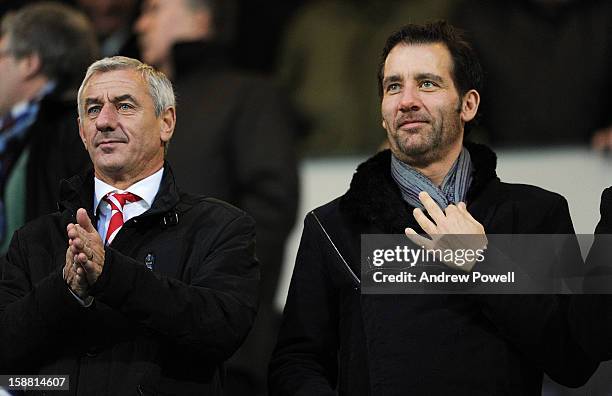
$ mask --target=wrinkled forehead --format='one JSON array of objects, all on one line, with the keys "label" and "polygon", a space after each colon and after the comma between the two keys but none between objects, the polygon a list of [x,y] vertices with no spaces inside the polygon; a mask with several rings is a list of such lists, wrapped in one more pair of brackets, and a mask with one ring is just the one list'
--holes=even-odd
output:
[{"label": "wrinkled forehead", "polygon": [[386,75],[406,72],[415,73],[434,73],[441,76],[447,77],[451,77],[452,71],[452,60],[450,52],[444,43],[411,44],[399,43],[390,51],[385,61],[383,73],[385,77]]},{"label": "wrinkled forehead", "polygon": [[123,89],[135,91],[146,91],[146,84],[141,74],[134,70],[126,69],[121,70],[103,71],[98,71],[91,76],[84,87],[84,93],[96,92],[101,90],[118,89]]},{"label": "wrinkled forehead", "polygon": [[147,84],[140,72],[130,69],[121,69],[123,70],[100,71],[93,74],[85,84],[81,97],[82,103],[84,103],[89,99],[95,99],[99,102],[119,97],[131,96],[143,104],[150,102],[152,106],[152,100],[149,93]]}]

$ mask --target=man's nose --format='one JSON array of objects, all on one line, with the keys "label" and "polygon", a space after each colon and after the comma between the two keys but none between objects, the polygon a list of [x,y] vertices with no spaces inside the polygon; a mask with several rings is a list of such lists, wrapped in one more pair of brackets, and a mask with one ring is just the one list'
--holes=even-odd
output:
[{"label": "man's nose", "polygon": [[400,110],[405,111],[418,111],[422,107],[422,103],[421,99],[420,94],[416,86],[405,86],[401,93],[399,105]]},{"label": "man's nose", "polygon": [[102,106],[100,112],[96,118],[96,129],[103,132],[115,130],[117,126],[117,113],[115,107],[111,104],[107,103]]}]

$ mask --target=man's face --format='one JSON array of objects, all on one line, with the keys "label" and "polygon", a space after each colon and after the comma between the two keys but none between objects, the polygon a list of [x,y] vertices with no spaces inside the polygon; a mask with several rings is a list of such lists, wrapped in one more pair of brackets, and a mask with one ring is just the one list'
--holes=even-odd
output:
[{"label": "man's face", "polygon": [[107,182],[131,180],[135,182],[153,173],[162,166],[164,157],[164,143],[170,140],[174,127],[174,108],[168,110],[156,118],[153,101],[148,92],[147,86],[140,73],[134,70],[117,70],[93,75],[83,90],[81,114],[79,121],[80,135],[91,158],[97,177]]},{"label": "man's face", "polygon": [[386,59],[384,67],[382,108],[383,126],[386,129],[391,150],[397,158],[409,164],[422,167],[443,159],[452,149],[462,144],[463,132],[463,125],[461,121],[461,101],[451,76],[452,60],[449,52],[444,44],[436,44],[410,45],[400,44],[393,48]]},{"label": "man's face", "polygon": [[172,47],[176,42],[201,39],[205,28],[198,17],[203,11],[190,9],[184,0],[144,0],[142,12],[135,25],[135,29],[139,36],[139,42],[144,62],[153,65],[161,65],[167,62],[171,56]]},{"label": "man's face", "polygon": [[21,92],[22,82],[23,78],[20,71],[20,60],[16,59],[12,53],[8,52],[9,39],[4,35],[0,40],[0,117],[8,113],[14,105],[19,102],[22,94]]}]

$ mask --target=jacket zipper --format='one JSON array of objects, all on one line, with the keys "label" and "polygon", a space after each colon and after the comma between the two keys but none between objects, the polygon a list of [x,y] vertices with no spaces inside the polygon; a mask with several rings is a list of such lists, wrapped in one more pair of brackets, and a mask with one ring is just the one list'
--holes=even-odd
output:
[{"label": "jacket zipper", "polygon": [[309,213],[311,213],[333,248],[343,263],[345,268],[352,280],[356,289],[360,289],[360,280],[351,268],[343,256],[340,252],[317,216],[313,210]]}]

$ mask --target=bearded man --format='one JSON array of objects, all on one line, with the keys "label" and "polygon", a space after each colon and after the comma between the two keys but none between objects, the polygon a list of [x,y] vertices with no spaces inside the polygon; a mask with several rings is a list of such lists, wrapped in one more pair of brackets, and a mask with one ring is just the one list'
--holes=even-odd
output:
[{"label": "bearded man", "polygon": [[414,241],[423,241],[418,234],[472,234],[486,241],[486,234],[574,234],[567,204],[562,196],[531,186],[502,183],[496,175],[496,156],[488,147],[464,141],[466,125],[475,119],[480,101],[482,70],[472,49],[459,32],[443,21],[423,26],[410,24],[389,37],[382,55],[378,79],[381,96],[382,125],[386,129],[390,149],[377,154],[358,167],[347,194],[307,214],[277,345],[269,370],[271,395],[372,395],[439,394],[494,395],[504,394],[541,395],[543,372],[566,386],[579,386],[587,380],[597,366],[572,340],[564,313],[569,303],[559,295],[467,295],[445,294],[416,295],[360,294],[360,237],[364,234],[405,234]]}]

